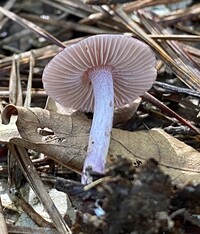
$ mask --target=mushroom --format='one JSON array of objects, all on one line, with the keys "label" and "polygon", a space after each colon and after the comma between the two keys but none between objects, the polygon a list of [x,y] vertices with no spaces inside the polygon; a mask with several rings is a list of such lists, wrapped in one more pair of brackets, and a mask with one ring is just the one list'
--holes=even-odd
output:
[{"label": "mushroom", "polygon": [[92,182],[88,171],[94,171],[103,174],[105,169],[105,163],[109,147],[113,120],[114,106],[119,107],[131,102],[144,93],[151,87],[156,78],[155,57],[149,46],[138,40],[128,36],[122,35],[99,35],[92,36],[83,40],[78,43],[66,48],[53,58],[45,68],[43,74],[43,84],[46,91],[49,96],[62,105],[84,111],[92,111],[94,112],[86,157],[83,168],[82,179],[83,184]]}]

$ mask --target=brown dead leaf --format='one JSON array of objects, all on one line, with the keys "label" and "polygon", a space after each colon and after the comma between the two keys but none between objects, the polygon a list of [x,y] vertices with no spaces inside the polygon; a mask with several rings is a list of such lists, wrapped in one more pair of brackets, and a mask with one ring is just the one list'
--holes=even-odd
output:
[{"label": "brown dead leaf", "polygon": [[139,131],[135,132],[125,131],[113,129],[112,133],[112,137],[109,154],[114,156],[118,155],[122,155],[127,157],[134,161],[138,160],[142,162],[150,158],[156,159],[163,170],[168,174],[178,183],[184,183],[190,181],[196,182],[200,182],[200,153],[191,147],[182,142],[166,133],[161,129],[153,129],[149,131]]},{"label": "brown dead leaf", "polygon": [[18,131],[17,127],[15,123],[16,119],[16,117],[12,117],[9,125],[5,125],[1,123],[0,124],[0,143],[9,143],[10,139],[12,139],[14,137],[20,138],[20,135]]},{"label": "brown dead leaf", "polygon": [[41,152],[47,155],[56,161],[65,165],[71,168],[76,171],[81,171],[82,165],[86,151],[87,147],[88,136],[90,127],[90,121],[89,121],[81,115],[74,114],[73,116],[62,115],[39,108],[32,108],[28,109],[23,107],[17,107],[12,105],[8,105],[2,112],[2,121],[5,125],[9,123],[10,118],[13,114],[18,116],[16,123],[18,130],[20,134],[21,138],[17,138],[13,137],[10,141],[11,142],[39,152]]},{"label": "brown dead leaf", "polygon": [[[2,117],[4,123],[8,123],[12,114],[18,115],[16,125],[22,138],[18,137],[9,138],[11,142],[42,153],[46,154],[54,160],[78,172],[81,172],[82,167],[87,148],[87,145],[91,122],[82,115],[74,113],[72,116],[63,115],[38,108],[32,108],[28,109],[21,107],[17,107],[10,105],[3,110]],[[200,153],[191,147],[180,141],[174,138],[160,129],[154,129],[147,131],[130,132],[117,129],[113,129],[112,134],[109,152],[109,159],[118,155],[121,155],[130,158],[133,162],[142,161],[142,162],[152,157],[156,159],[165,172],[166,172],[175,180],[180,183],[184,183],[189,181],[200,182]]]},{"label": "brown dead leaf", "polygon": [[119,108],[116,108],[114,112],[113,125],[114,126],[116,126],[118,124],[123,123],[127,121],[132,117],[133,117],[133,116],[137,110],[141,102],[141,98],[140,97],[136,99],[136,100],[129,104],[127,104]]}]

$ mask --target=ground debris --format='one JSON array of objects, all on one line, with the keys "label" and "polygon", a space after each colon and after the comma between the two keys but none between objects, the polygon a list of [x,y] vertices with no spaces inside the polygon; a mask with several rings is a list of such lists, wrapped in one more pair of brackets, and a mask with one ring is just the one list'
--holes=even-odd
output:
[{"label": "ground debris", "polygon": [[[194,230],[199,230],[199,225],[197,220],[191,215],[199,213],[200,196],[198,196],[199,192],[199,186],[188,185],[178,189],[171,181],[170,177],[164,174],[154,159],[150,159],[145,163],[137,167],[133,166],[132,162],[119,156],[116,161],[109,166],[104,177],[101,177],[89,185],[84,186],[80,184],[77,190],[77,183],[74,191],[72,185],[68,191],[71,194],[79,200],[76,222],[72,227],[73,233],[115,234],[144,233],[190,233],[185,231],[192,225]],[[183,221],[184,217],[187,222]],[[180,219],[182,221],[180,226]]]},{"label": "ground debris", "polygon": [[[13,110],[9,125],[0,124],[0,192],[2,203],[1,219],[6,221],[8,233],[63,233],[84,234],[124,233],[128,234],[153,233],[191,234],[200,233],[200,120],[200,42],[200,0],[125,0],[85,0],[65,1],[53,0],[31,1],[1,0],[0,5],[0,113],[6,105],[7,110]],[[158,72],[157,79],[152,88],[136,102],[115,110],[111,142],[107,161],[108,167],[105,175],[91,174],[94,182],[85,186],[78,182],[85,157],[92,118],[92,113],[75,113],[70,108],[65,109],[48,98],[42,84],[42,75],[44,68],[51,58],[65,47],[70,46],[89,36],[100,34],[127,34],[144,42],[152,48],[157,58],[156,68]],[[11,199],[8,195],[17,188],[25,202],[16,208],[16,196]],[[40,215],[56,226],[44,227],[40,218],[37,228],[30,225]],[[56,188],[71,195],[70,207],[66,194],[55,196],[56,191],[49,188],[57,179]],[[32,206],[39,215],[34,216],[29,206]],[[26,190],[29,198],[34,197],[33,202],[22,192]],[[41,206],[40,202],[45,205],[42,211],[38,210]],[[22,207],[26,201],[27,205],[21,214]],[[34,167],[28,161],[29,157],[33,161]],[[149,95],[158,101],[150,101]],[[25,183],[25,177],[32,189]],[[39,198],[35,207],[35,197]],[[115,159],[119,154],[127,158],[121,157]],[[1,224],[0,234],[4,232]],[[14,116],[16,109],[19,116]],[[74,207],[77,211],[75,215]]]}]

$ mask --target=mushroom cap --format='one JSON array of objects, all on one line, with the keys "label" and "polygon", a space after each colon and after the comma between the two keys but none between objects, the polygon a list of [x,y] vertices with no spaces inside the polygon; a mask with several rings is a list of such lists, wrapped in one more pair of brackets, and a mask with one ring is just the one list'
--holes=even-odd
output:
[{"label": "mushroom cap", "polygon": [[92,36],[83,40],[78,43],[64,49],[51,60],[45,68],[42,77],[44,88],[49,96],[53,98],[55,101],[64,106],[73,108],[84,111],[93,111],[94,107],[94,100],[93,89],[88,74],[88,70],[108,67],[112,74],[115,94],[114,101],[115,106],[119,107],[131,102],[151,88],[152,85],[156,78],[157,73],[155,68],[156,60],[154,55],[149,46],[142,42],[129,36],[119,35],[110,35],[107,34],[103,35]]}]

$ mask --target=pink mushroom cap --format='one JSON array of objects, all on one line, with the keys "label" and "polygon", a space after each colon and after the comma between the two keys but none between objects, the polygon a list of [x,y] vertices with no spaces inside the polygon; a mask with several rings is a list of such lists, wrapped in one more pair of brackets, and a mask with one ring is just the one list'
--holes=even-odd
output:
[{"label": "pink mushroom cap", "polygon": [[43,78],[43,85],[48,95],[61,105],[84,111],[94,111],[94,98],[92,85],[88,75],[91,69],[96,69],[105,67],[110,69],[112,74],[114,90],[114,105],[118,107],[122,106],[133,101],[138,97],[150,89],[157,75],[155,67],[156,61],[153,53],[149,46],[138,40],[128,36],[120,35],[103,35],[92,36],[83,40],[78,43],[66,48],[54,57],[44,69]]}]

